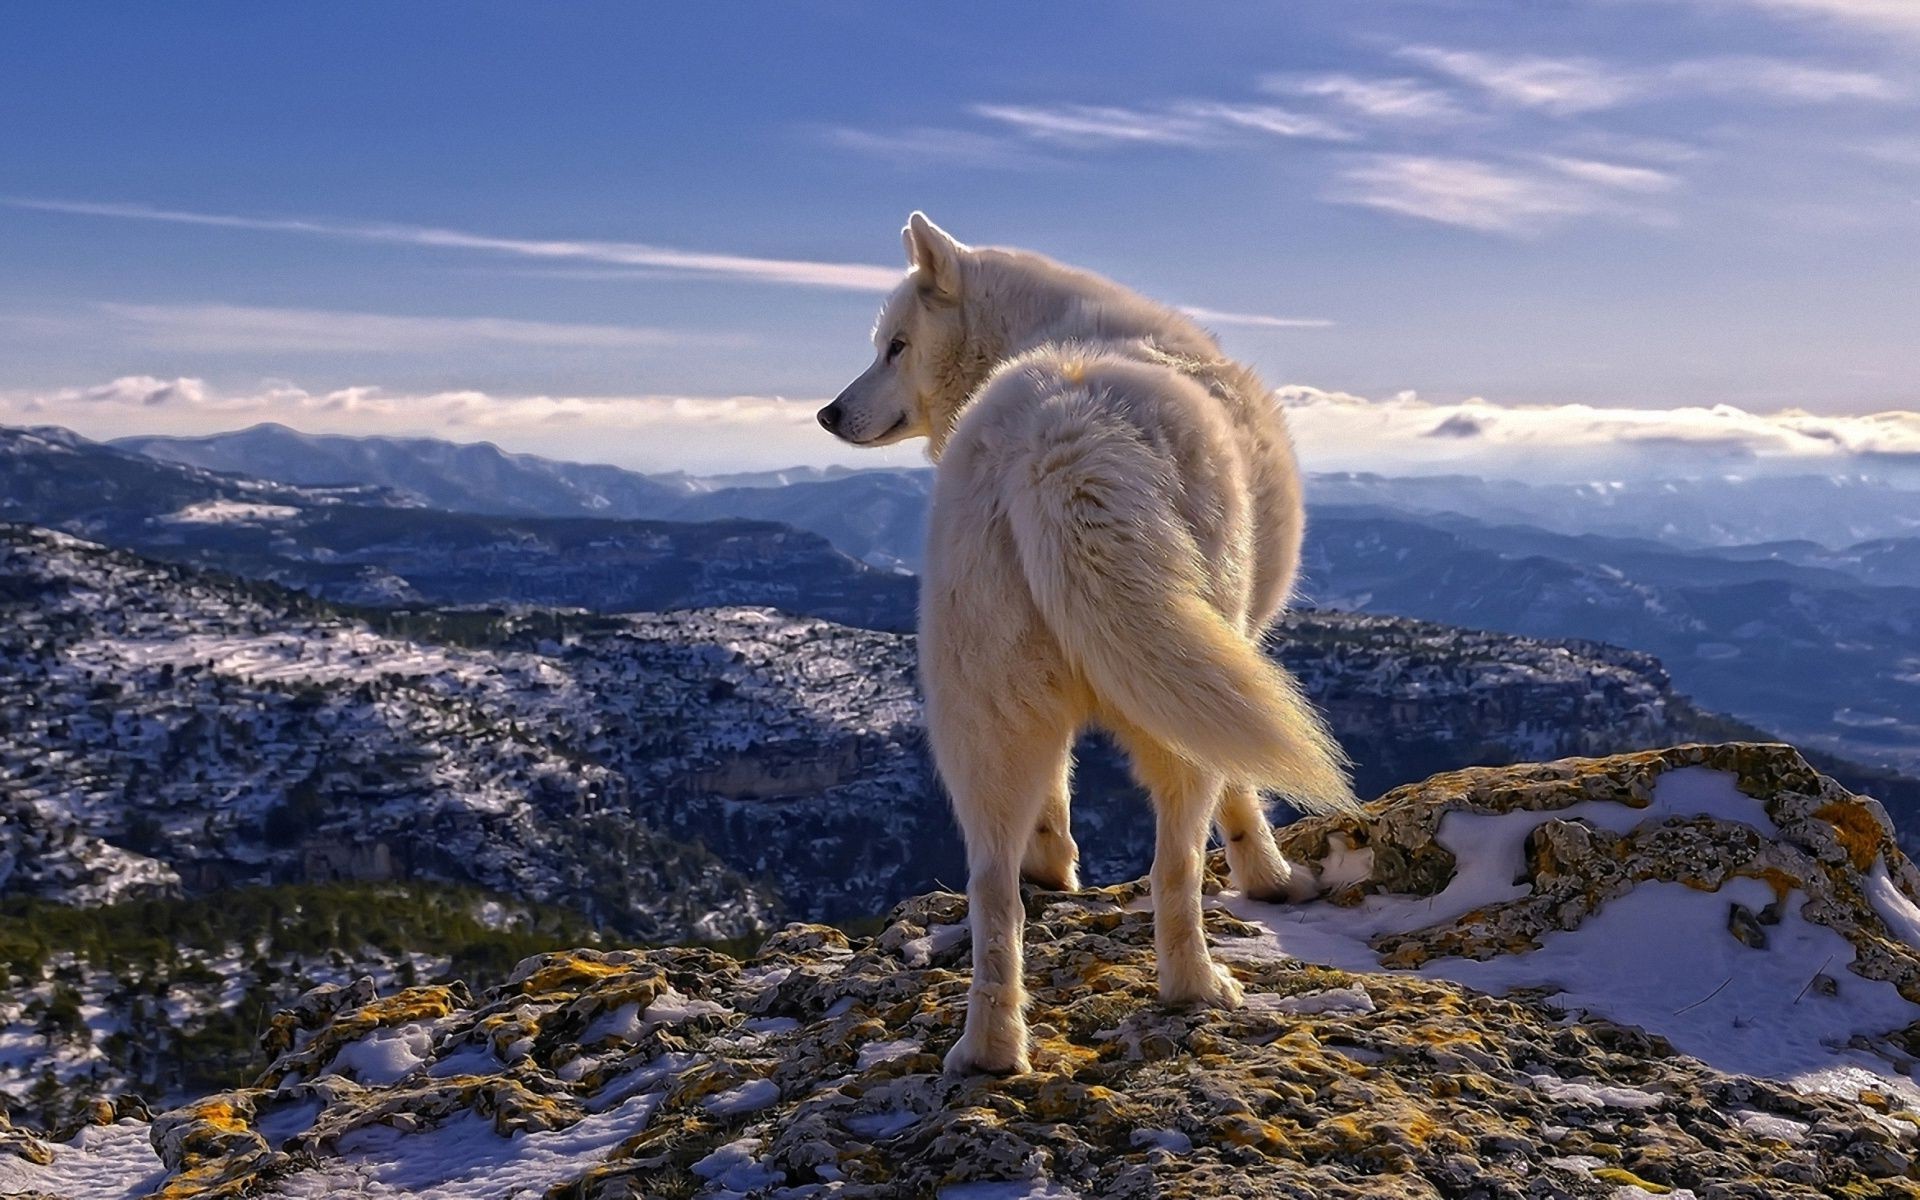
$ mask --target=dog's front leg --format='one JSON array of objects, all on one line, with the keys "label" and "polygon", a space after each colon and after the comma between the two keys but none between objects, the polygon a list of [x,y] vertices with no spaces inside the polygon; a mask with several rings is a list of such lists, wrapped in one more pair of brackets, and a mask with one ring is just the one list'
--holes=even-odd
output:
[{"label": "dog's front leg", "polygon": [[1019,855],[1011,845],[983,849],[979,856],[970,853],[968,893],[972,946],[973,978],[968,994],[964,1033],[944,1060],[947,1073],[1023,1073],[1029,1070],[1023,967],[1024,912],[1018,882]]},{"label": "dog's front leg", "polygon": [[1056,704],[1006,704],[1009,688],[976,686],[950,690],[947,675],[937,671],[929,679],[929,728],[937,761],[966,840],[969,868],[968,889],[973,968],[963,1035],[945,1060],[949,1072],[1021,1073],[1029,1069],[1023,976],[1023,932],[1025,913],[1018,882],[1022,863],[1053,788],[1064,780],[1073,727]]}]

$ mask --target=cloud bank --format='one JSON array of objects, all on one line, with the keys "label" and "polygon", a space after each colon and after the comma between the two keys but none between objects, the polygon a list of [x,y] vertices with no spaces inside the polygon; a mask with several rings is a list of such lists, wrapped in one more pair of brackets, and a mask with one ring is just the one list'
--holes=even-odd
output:
[{"label": "cloud bank", "polygon": [[[771,396],[498,395],[480,391],[404,392],[362,386],[315,392],[281,380],[231,392],[190,377],[127,376],[95,387],[0,392],[0,424],[61,424],[98,438],[136,433],[206,433],[271,420],[312,432],[423,435],[492,440],[510,448],[650,470],[722,471],[833,463],[872,467],[921,463],[917,445],[872,454],[848,448],[819,433],[812,414],[823,399],[793,400]],[[1452,472],[1558,481],[1801,472],[1841,472],[1902,464],[1920,469],[1920,411],[1824,416],[1797,410],[1758,414],[1734,407],[1603,408],[1586,405],[1512,406],[1476,399],[1438,404],[1406,392],[1380,400],[1296,385],[1278,390],[1308,470],[1414,474]]]},{"label": "cloud bank", "polygon": [[1663,408],[1604,408],[1587,405],[1508,406],[1476,398],[1456,403],[1433,403],[1407,392],[1378,401],[1296,385],[1278,390],[1302,453],[1313,469],[1411,473],[1454,471],[1506,477],[1557,479],[1683,477],[1729,473],[1843,472],[1874,462],[1904,461],[1920,467],[1920,412],[1901,410],[1859,415],[1821,415],[1795,409],[1759,414],[1728,405]]}]

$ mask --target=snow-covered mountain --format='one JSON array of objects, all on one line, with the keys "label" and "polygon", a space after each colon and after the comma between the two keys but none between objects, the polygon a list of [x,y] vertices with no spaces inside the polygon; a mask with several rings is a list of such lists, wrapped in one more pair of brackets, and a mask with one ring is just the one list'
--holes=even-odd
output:
[{"label": "snow-covered mountain", "polygon": [[355,437],[305,434],[275,423],[199,437],[127,437],[111,444],[158,460],[298,484],[319,485],[346,482],[383,487],[423,505],[451,511],[515,517],[587,517],[693,522],[734,519],[773,520],[821,535],[845,552],[880,568],[918,567],[930,470],[859,471],[807,468],[702,477],[676,473],[649,475],[610,466],[566,462],[502,451],[489,443],[460,443],[428,438]]},{"label": "snow-covered mountain", "polygon": [[430,508],[389,489],[358,485],[338,487],[278,484],[148,458],[60,431],[0,429],[0,519],[43,525],[162,558],[211,566],[356,604],[527,604],[633,612],[751,602],[878,628],[909,628],[914,605],[912,580],[856,561],[816,535],[766,520],[662,521],[495,516]]},{"label": "snow-covered mountain", "polygon": [[325,485],[347,482],[380,486],[415,497],[421,503],[446,510],[516,516],[657,517],[692,489],[686,481],[661,481],[615,467],[555,461],[534,455],[505,453],[490,443],[463,443],[431,438],[360,437],[306,434],[273,422],[205,437],[130,437],[115,440],[114,446],[158,460],[298,484]]},{"label": "snow-covered mountain", "polygon": [[[676,473],[649,475],[608,466],[571,463],[500,451],[494,446],[431,439],[310,435],[275,424],[198,437],[130,437],[114,444],[159,459],[298,484],[356,483],[389,487],[449,509],[512,515],[590,515],[687,520],[764,515],[750,506],[766,499],[743,493],[821,484],[821,492],[857,500],[879,475],[924,492],[928,470],[797,469],[703,478]],[[1681,479],[1605,480],[1582,484],[1533,483],[1468,475],[1390,476],[1356,473],[1318,473],[1310,479],[1309,498],[1314,505],[1375,506],[1418,516],[1458,515],[1493,525],[1524,525],[1562,534],[1653,540],[1688,549],[1800,541],[1835,550],[1876,539],[1920,537],[1920,489],[1872,475],[1714,476]],[[817,521],[790,520],[850,549],[839,528],[830,528],[831,506],[820,505]],[[905,563],[916,561],[905,545],[880,548]]]},{"label": "snow-covered mountain", "polygon": [[[568,907],[627,935],[731,936],[781,911],[817,918],[871,916],[899,895],[960,871],[959,849],[920,737],[911,638],[749,608],[608,617],[547,612],[343,612],[298,593],[111,551],[50,531],[0,526],[0,671],[17,685],[0,694],[0,767],[12,781],[0,890],[79,904],[229,886],[336,879],[438,878]],[[1644,747],[1698,732],[1701,718],[1671,694],[1654,660],[1602,646],[1548,643],[1357,615],[1304,613],[1288,620],[1274,649],[1323,703],[1370,791],[1467,763]],[[1096,877],[1117,878],[1144,869],[1152,825],[1110,751],[1088,744],[1080,819]]]},{"label": "snow-covered mountain", "polygon": [[[1305,593],[1314,603],[1526,635],[1607,641],[1657,654],[1685,692],[1716,709],[1846,757],[1920,775],[1920,625],[1920,492],[1873,476],[1732,477],[1547,486],[1465,476],[1399,478],[1358,474],[1323,474],[1311,478]],[[849,555],[886,568],[917,569],[930,474],[924,471],[772,473],[727,483],[663,476],[646,515],[696,521],[728,516],[779,521],[818,534]],[[286,446],[278,456],[298,460],[304,436],[276,427],[181,442],[148,439],[130,445],[225,466],[243,465],[246,449],[262,439]],[[373,441],[365,451],[430,464],[461,460],[453,444]],[[399,475],[364,472],[349,477],[364,483],[401,483]],[[529,472],[567,468],[532,459]],[[325,472],[281,477],[311,483]],[[904,605],[891,628],[910,626]]]},{"label": "snow-covered mountain", "polygon": [[1490,524],[1526,525],[1562,534],[1653,540],[1684,548],[1703,548],[1800,540],[1836,549],[1871,539],[1920,536],[1920,489],[1873,475],[1724,475],[1682,479],[1610,480],[1581,484],[1543,484],[1467,475],[1401,477],[1348,473],[1322,473],[1312,478],[1308,497],[1313,504],[1378,506],[1409,514],[1434,515],[1455,514]]}]

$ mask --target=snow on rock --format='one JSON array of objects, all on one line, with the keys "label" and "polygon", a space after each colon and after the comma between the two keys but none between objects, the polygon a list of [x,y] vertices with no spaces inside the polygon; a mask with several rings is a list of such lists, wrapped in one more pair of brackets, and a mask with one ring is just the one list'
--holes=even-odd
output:
[{"label": "snow on rock", "polygon": [[[1171,1009],[1158,1002],[1145,883],[1029,898],[1032,1073],[1008,1079],[944,1076],[940,1065],[963,1020],[966,947],[964,897],[936,892],[898,905],[877,937],[856,942],[830,927],[790,924],[745,962],[705,948],[561,952],[532,957],[484,997],[442,984],[377,995],[370,983],[315,991],[274,1021],[266,1044],[276,1057],[256,1086],[204,1099],[154,1119],[151,1138],[176,1194],[684,1197],[726,1200],[909,1196],[994,1198],[1550,1196],[1797,1200],[1916,1195],[1920,1120],[1920,949],[1910,942],[1917,879],[1874,802],[1846,793],[1786,748],[1746,744],[1458,772],[1389,794],[1355,817],[1315,817],[1280,833],[1289,854],[1318,866],[1338,854],[1348,878],[1324,899],[1281,910],[1222,891],[1223,860],[1210,860],[1209,938],[1249,993],[1238,1011]],[[46,1164],[0,1167],[35,1188]]]},{"label": "snow on rock", "polygon": [[138,1200],[162,1186],[168,1173],[150,1143],[146,1123],[134,1120],[84,1127],[65,1142],[38,1142],[39,1152],[28,1154],[20,1144],[8,1142],[4,1119],[0,1117],[0,1195],[33,1194],[103,1200]]},{"label": "snow on rock", "polygon": [[157,519],[165,523],[188,524],[246,524],[288,520],[300,516],[303,510],[293,506],[220,499],[194,503]]}]

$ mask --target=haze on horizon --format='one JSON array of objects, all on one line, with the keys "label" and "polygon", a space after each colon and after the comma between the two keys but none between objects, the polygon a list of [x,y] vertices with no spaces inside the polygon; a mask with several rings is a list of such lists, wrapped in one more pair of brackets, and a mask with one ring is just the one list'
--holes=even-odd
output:
[{"label": "haze on horizon", "polygon": [[304,12],[239,4],[11,8],[0,20],[0,263],[0,424],[63,424],[89,436],[212,432],[272,420],[313,432],[425,434],[650,470],[913,464],[917,449],[859,455],[817,434],[810,411],[864,365],[871,314],[899,269],[898,226],[918,206],[966,240],[1031,246],[1191,309],[1289,396],[1309,468],[1616,476],[1623,473],[1887,468],[1920,459],[1920,70],[1920,9],[1873,0],[1573,0],[1548,10],[1516,0],[1385,0],[1368,8],[1311,0],[1286,6],[1113,4],[1098,11],[976,5],[964,12],[901,11],[871,3],[800,9],[337,5]]}]

